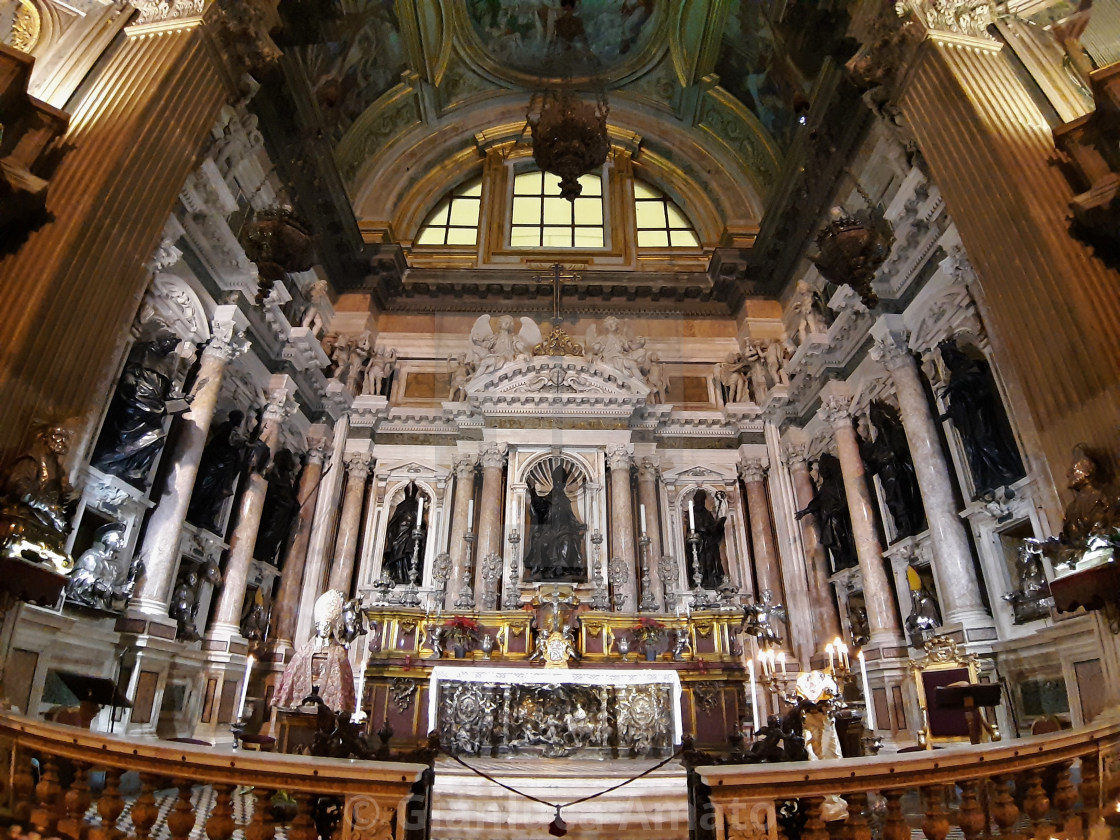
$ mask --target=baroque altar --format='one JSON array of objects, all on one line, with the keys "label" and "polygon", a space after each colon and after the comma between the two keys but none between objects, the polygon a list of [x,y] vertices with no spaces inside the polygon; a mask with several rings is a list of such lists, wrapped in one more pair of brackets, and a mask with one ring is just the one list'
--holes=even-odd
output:
[{"label": "baroque altar", "polygon": [[479,755],[519,753],[538,754],[544,757],[566,757],[581,753],[620,757],[668,755],[682,738],[681,684],[677,671],[627,670],[596,670],[560,671],[535,669],[438,666],[430,671],[428,721],[434,721],[444,748],[456,754]]}]

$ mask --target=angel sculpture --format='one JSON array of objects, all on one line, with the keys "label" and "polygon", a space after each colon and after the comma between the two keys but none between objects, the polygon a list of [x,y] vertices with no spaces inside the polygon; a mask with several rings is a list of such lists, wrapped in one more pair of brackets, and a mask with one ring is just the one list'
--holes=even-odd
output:
[{"label": "angel sculpture", "polygon": [[474,366],[467,358],[467,353],[461,353],[449,357],[448,363],[450,376],[449,400],[453,402],[458,401],[465,401],[467,397],[467,385],[474,374]]},{"label": "angel sculpture", "polygon": [[744,616],[742,628],[747,634],[755,637],[762,646],[767,647],[779,645],[783,642],[776,622],[786,620],[786,611],[783,605],[772,603],[772,595],[770,590],[763,590],[753,604],[744,606]]},{"label": "angel sculpture", "polygon": [[498,332],[493,332],[491,325],[491,315],[482,315],[475,321],[470,334],[474,356],[477,364],[476,375],[490,373],[515,360],[528,359],[532,356],[533,347],[542,341],[540,330],[536,323],[526,316],[520,319],[521,327],[518,333],[514,334],[515,320],[511,315],[502,315],[498,321]]},{"label": "angel sculpture", "polygon": [[635,352],[640,352],[644,345],[644,339],[628,340],[623,333],[617,319],[612,316],[605,318],[602,327],[603,333],[599,335],[594,324],[589,327],[585,338],[586,356],[587,360],[593,363],[599,363],[615,368],[628,376],[641,380],[645,378],[638,361],[635,357]]}]

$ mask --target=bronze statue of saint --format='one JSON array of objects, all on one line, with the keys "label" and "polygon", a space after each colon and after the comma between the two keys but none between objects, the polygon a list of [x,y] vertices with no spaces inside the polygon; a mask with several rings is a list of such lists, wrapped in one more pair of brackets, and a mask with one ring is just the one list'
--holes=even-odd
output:
[{"label": "bronze statue of saint", "polygon": [[287,449],[281,449],[274,458],[266,473],[268,485],[261,521],[254,549],[254,558],[276,566],[281,548],[289,536],[299,508],[297,481],[300,466],[299,459]]},{"label": "bronze statue of saint", "polygon": [[[413,533],[417,526],[417,515],[419,511],[419,488],[411,482],[406,489],[403,497],[396,506],[388,524],[382,565],[383,573],[397,584],[408,584],[410,570],[416,539]],[[422,559],[426,538],[426,531],[419,536],[418,555]]]},{"label": "bronze statue of saint", "polygon": [[566,489],[568,474],[562,464],[556,464],[551,471],[551,486],[542,494],[530,484],[529,489],[531,512],[530,541],[524,562],[531,581],[559,581],[586,582],[587,574],[583,551],[583,537],[587,527],[579,522]]},{"label": "bronze statue of saint", "polygon": [[871,402],[868,421],[875,431],[861,438],[861,453],[869,474],[878,476],[884,502],[894,523],[896,539],[921,533],[925,525],[924,507],[905,433],[896,410],[888,404],[876,400]]},{"label": "bronze statue of saint", "polygon": [[245,463],[247,440],[242,428],[244,416],[240,410],[229,411],[227,418],[212,431],[210,438],[203,451],[187,514],[188,521],[208,531],[217,532],[220,525],[218,521],[226,501],[233,492],[235,480]]},{"label": "bronze statue of saint", "polygon": [[708,496],[704,490],[697,490],[692,499],[692,512],[695,522],[695,531],[699,539],[697,550],[701,575],[701,587],[705,589],[718,589],[725,575],[721,553],[721,546],[724,540],[726,515],[716,517],[708,507]]},{"label": "bronze statue of saint", "polygon": [[794,515],[799,520],[808,513],[816,516],[821,535],[821,542],[830,553],[833,573],[856,565],[857,561],[841,468],[837,457],[824,452],[816,464],[816,495],[806,507]]}]

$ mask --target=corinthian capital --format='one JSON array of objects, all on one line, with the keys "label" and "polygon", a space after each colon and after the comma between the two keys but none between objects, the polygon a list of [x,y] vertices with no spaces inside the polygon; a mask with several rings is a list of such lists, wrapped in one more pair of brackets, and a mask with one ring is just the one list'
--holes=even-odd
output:
[{"label": "corinthian capital", "polygon": [[264,410],[264,420],[279,425],[289,416],[297,411],[299,407],[297,402],[293,398],[297,388],[291,378],[283,374],[275,374],[270,381],[268,391],[268,401]]},{"label": "corinthian capital", "polygon": [[850,426],[852,417],[851,398],[841,394],[831,393],[829,394],[822,394],[819,414],[824,422],[834,428]]},{"label": "corinthian capital", "polygon": [[373,454],[367,452],[353,452],[345,454],[345,460],[348,478],[352,481],[362,480],[363,482],[368,476],[374,460]]},{"label": "corinthian capital", "polygon": [[784,462],[791,468],[805,465],[808,459],[809,449],[809,443],[805,441],[786,438],[782,443],[782,454]]},{"label": "corinthian capital", "polygon": [[648,456],[641,459],[638,465],[638,474],[639,480],[646,481],[655,481],[659,473],[660,465],[658,459]]},{"label": "corinthian capital", "polygon": [[628,470],[631,464],[632,458],[632,454],[631,450],[627,445],[612,445],[607,448],[607,458],[610,469],[615,470]]},{"label": "corinthian capital", "polygon": [[486,443],[481,446],[479,452],[479,459],[484,469],[496,468],[500,469],[504,466],[507,455],[507,447],[505,444],[493,443]]},{"label": "corinthian capital", "polygon": [[210,327],[211,331],[211,340],[204,351],[204,355],[214,356],[228,363],[248,349],[250,343],[244,334],[249,324],[247,319],[235,305],[221,305],[216,308]]},{"label": "corinthian capital", "polygon": [[459,455],[454,458],[453,465],[453,470],[458,481],[466,481],[473,478],[477,466],[478,460],[474,455]]},{"label": "corinthian capital", "polygon": [[870,331],[875,343],[869,352],[872,358],[879,362],[888,370],[894,370],[915,364],[909,348],[909,331],[905,326],[900,315],[883,315],[872,326]]},{"label": "corinthian capital", "polygon": [[762,482],[765,478],[768,468],[768,462],[762,459],[747,459],[739,463],[738,468],[739,474],[743,481],[748,484],[758,482]]}]

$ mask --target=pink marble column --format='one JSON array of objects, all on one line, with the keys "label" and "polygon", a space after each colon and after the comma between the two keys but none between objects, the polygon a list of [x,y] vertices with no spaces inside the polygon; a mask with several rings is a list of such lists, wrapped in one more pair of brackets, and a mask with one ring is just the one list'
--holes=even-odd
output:
[{"label": "pink marble column", "polygon": [[915,360],[909,349],[908,340],[909,334],[899,315],[883,315],[871,328],[876,342],[870,354],[889,371],[899,404],[900,414],[927,518],[939,596],[946,624],[959,622],[970,627],[993,624],[981,599],[969,540],[958,512],[948,465],[943,454],[937,428]]},{"label": "pink marble column", "polygon": [[[214,621],[204,640],[204,649],[215,650],[240,636],[240,623],[249,572],[267,491],[267,482],[264,475],[254,471],[250,473],[240,499],[238,521],[231,539],[228,560],[225,567]],[[270,455],[274,455],[278,447],[281,426],[285,418],[298,409],[292,397],[297,387],[288,375],[275,374],[270,381],[268,402],[265,409],[260,439],[268,447]]]},{"label": "pink marble column", "polygon": [[611,471],[611,511],[609,553],[610,560],[608,568],[612,587],[617,595],[621,595],[621,612],[635,612],[637,607],[637,594],[636,541],[632,503],[630,470],[632,459],[631,449],[623,445],[609,446],[607,452],[608,464]]},{"label": "pink marble column", "polygon": [[454,605],[463,588],[464,575],[469,551],[465,536],[472,527],[469,515],[473,516],[473,505],[476,471],[478,460],[474,455],[462,455],[456,457],[453,464],[455,479],[454,499],[449,550],[452,565],[445,604],[449,607]]},{"label": "pink marble column", "polygon": [[829,382],[822,390],[820,416],[833,429],[838,457],[842,471],[870,628],[870,645],[877,647],[898,647],[902,641],[893,592],[884,567],[881,545],[877,534],[874,511],[850,409],[851,399],[841,383]]},{"label": "pink marble column", "polygon": [[299,508],[296,528],[283,562],[280,586],[271,613],[271,621],[278,646],[293,647],[300,595],[302,588],[312,525],[324,463],[331,450],[330,431],[326,425],[312,425],[307,435],[308,443],[307,462],[302,472],[298,492]]},{"label": "pink marble column", "polygon": [[769,589],[775,603],[786,603],[779,565],[777,548],[774,536],[766,487],[766,463],[757,459],[743,461],[739,466],[739,473],[744,483],[750,526],[755,573],[758,595]]},{"label": "pink marble column", "polygon": [[[474,583],[476,603],[481,607],[486,603],[488,608],[496,608],[497,582],[502,574],[502,515],[504,492],[504,470],[507,454],[506,444],[488,443],[480,446],[479,457],[483,472],[483,481],[481,491],[478,539],[476,545]],[[496,577],[491,583],[484,578],[496,572],[491,566],[494,562],[493,556],[497,557]],[[488,600],[483,602],[488,592]]]},{"label": "pink marble column", "polygon": [[366,452],[348,453],[345,460],[347,476],[335,545],[335,549],[327,589],[341,591],[349,598],[360,533],[366,483],[373,461],[373,456]]},{"label": "pink marble column", "polygon": [[236,306],[224,305],[216,308],[211,326],[212,338],[202,354],[190,410],[182,417],[180,432],[169,458],[171,468],[146,528],[140,555],[145,565],[145,571],[131,606],[152,617],[167,619],[167,610],[179,562],[181,537],[195,481],[220,393],[223,376],[228,363],[246,350],[249,345],[243,333],[248,322]]},{"label": "pink marble column", "polygon": [[[843,635],[830,583],[830,568],[826,549],[822,542],[819,524],[814,513],[805,513],[799,522],[807,569],[816,650],[820,650],[826,644]],[[806,454],[807,446],[786,444],[786,457],[793,483],[796,503],[800,511],[811,505],[816,493],[808,468]]]},{"label": "pink marble column", "polygon": [[[662,610],[665,610],[665,600],[659,566],[662,553],[662,547],[660,521],[660,508],[657,487],[657,481],[659,474],[659,464],[658,459],[646,456],[638,462],[638,486],[639,504],[644,506],[646,518],[646,534],[649,539],[647,558],[652,596]],[[642,549],[639,543],[638,550]]]}]

